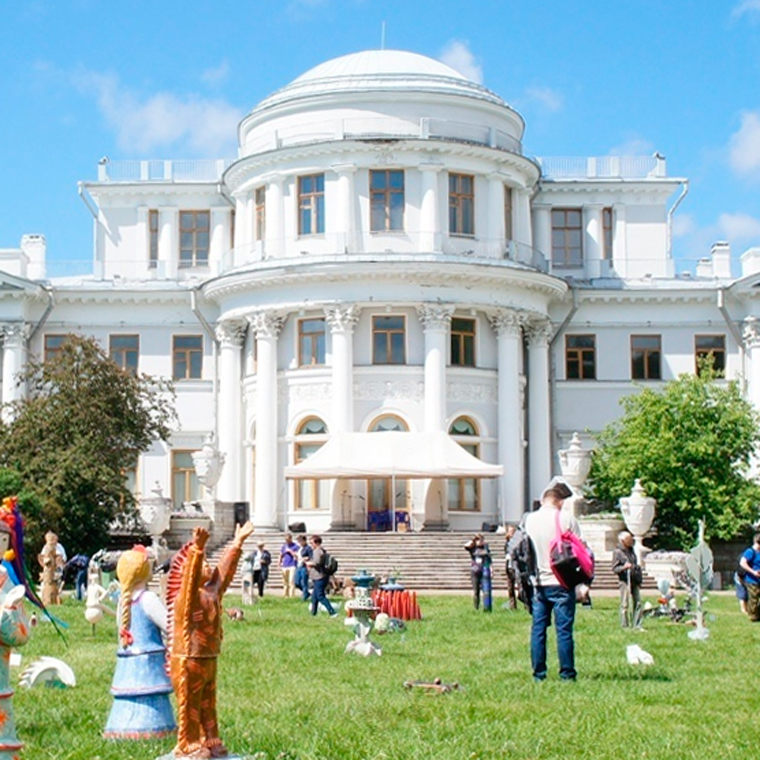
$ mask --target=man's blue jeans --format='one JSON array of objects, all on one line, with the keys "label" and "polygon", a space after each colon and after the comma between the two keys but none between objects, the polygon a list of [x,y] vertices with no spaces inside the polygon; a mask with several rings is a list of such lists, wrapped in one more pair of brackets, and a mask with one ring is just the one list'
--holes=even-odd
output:
[{"label": "man's blue jeans", "polygon": [[296,587],[300,589],[303,601],[306,601],[309,597],[309,582],[307,569],[304,564],[296,568],[295,583]]},{"label": "man's blue jeans", "polygon": [[316,616],[318,608],[318,604],[322,604],[330,615],[335,614],[335,611],[325,593],[329,578],[325,577],[324,578],[316,579],[313,582],[311,601],[311,614]]},{"label": "man's blue jeans", "polygon": [[539,680],[545,679],[547,674],[546,655],[547,630],[550,624],[553,610],[560,670],[560,678],[568,680],[575,679],[573,629],[576,602],[574,591],[559,586],[536,587],[532,603],[531,656],[534,679]]}]

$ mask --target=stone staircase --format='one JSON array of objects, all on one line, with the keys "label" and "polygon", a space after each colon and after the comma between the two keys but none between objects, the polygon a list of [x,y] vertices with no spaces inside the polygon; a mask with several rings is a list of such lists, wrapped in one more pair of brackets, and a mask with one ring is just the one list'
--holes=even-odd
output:
[{"label": "stone staircase", "polygon": [[[470,587],[470,570],[469,555],[462,547],[472,536],[472,532],[384,533],[328,532],[323,534],[323,547],[339,561],[338,576],[348,576],[363,568],[376,575],[396,574],[407,588],[419,591],[452,592],[466,592]],[[246,541],[243,554],[253,551],[259,541],[264,541],[273,558],[267,589],[277,594],[282,588],[281,575],[276,565],[284,536],[284,532],[257,532]],[[493,586],[496,593],[507,591],[504,564],[504,537],[500,534],[486,534],[494,560],[493,571]],[[618,582],[610,568],[610,555],[596,557],[597,569],[593,586],[595,590],[617,590]],[[241,586],[240,566],[231,590],[239,594]],[[645,576],[644,591],[656,590],[655,582]],[[211,553],[210,561],[215,564],[222,552],[220,548]]]}]

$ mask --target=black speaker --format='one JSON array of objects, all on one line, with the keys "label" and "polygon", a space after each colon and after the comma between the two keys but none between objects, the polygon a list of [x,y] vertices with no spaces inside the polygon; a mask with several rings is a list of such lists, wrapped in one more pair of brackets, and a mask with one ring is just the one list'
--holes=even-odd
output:
[{"label": "black speaker", "polygon": [[304,522],[295,522],[288,525],[288,529],[291,533],[300,534],[306,534],[306,526]]},{"label": "black speaker", "polygon": [[236,525],[244,525],[249,519],[249,502],[234,502],[233,506],[234,514],[234,520]]},{"label": "black speaker", "polygon": [[492,524],[487,522],[483,522],[481,530],[483,533],[496,532],[498,529],[498,524]]}]

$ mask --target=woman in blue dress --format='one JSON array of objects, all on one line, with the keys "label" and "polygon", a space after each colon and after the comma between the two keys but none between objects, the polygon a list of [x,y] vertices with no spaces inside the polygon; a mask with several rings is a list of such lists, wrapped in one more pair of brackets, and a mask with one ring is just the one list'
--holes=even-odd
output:
[{"label": "woman in blue dress", "polygon": [[132,550],[124,552],[118,562],[117,573],[121,587],[118,617],[120,624],[120,647],[117,653],[117,662],[111,690],[114,700],[104,733],[104,738],[125,739],[147,739],[163,737],[175,732],[176,725],[170,700],[172,686],[165,670],[165,648],[161,633],[166,631],[166,609],[158,596],[146,588],[151,576],[151,564],[145,547],[137,546]]}]

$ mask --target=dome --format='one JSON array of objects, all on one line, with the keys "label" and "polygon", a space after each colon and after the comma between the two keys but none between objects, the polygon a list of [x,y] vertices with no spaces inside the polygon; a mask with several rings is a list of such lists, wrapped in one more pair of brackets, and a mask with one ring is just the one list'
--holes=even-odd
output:
[{"label": "dome", "polygon": [[394,50],[370,50],[339,57],[317,65],[265,99],[255,108],[254,113],[281,104],[302,99],[349,92],[428,92],[464,96],[486,101],[501,106],[507,105],[503,99],[483,86],[468,79],[460,73],[440,61],[413,52]]}]

